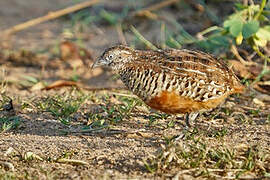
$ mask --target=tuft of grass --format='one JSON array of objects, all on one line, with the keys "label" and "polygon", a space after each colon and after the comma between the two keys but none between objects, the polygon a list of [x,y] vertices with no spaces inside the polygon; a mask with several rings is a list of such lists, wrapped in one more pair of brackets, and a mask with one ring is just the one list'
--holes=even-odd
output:
[{"label": "tuft of grass", "polygon": [[219,130],[215,130],[211,132],[208,136],[210,137],[221,138],[227,135],[228,131],[226,128],[223,128]]},{"label": "tuft of grass", "polygon": [[135,98],[126,97],[122,96],[118,96],[117,99],[118,99],[120,103],[118,104],[111,105],[107,106],[103,106],[103,110],[105,111],[107,115],[106,119],[107,119],[112,123],[114,124],[121,121],[125,118],[129,118],[131,114],[132,110],[134,110],[135,107],[141,103],[141,101]]},{"label": "tuft of grass", "polygon": [[[134,97],[129,97],[129,95],[115,93],[118,94],[113,96],[109,96],[107,95],[103,96],[103,101],[101,105],[100,104],[101,113],[90,113],[88,116],[88,124],[91,124],[86,128],[101,129],[109,126],[108,125],[108,124],[112,124],[114,125],[118,123],[124,121],[122,120],[131,118],[133,110],[139,105],[142,105],[142,101]],[[112,100],[113,98],[113,102],[112,104]]]},{"label": "tuft of grass", "polygon": [[0,117],[0,133],[3,133],[13,129],[17,129],[19,126],[21,122],[19,117],[17,116],[7,117],[3,116],[5,117]]},{"label": "tuft of grass", "polygon": [[21,122],[20,119],[20,117],[16,116],[15,115],[14,107],[13,106],[12,99],[8,96],[4,94],[0,94],[1,95],[0,104],[0,133],[3,133],[13,129],[17,129],[19,126]]},{"label": "tuft of grass", "polygon": [[171,141],[167,141],[167,144],[161,146],[161,151],[157,155],[150,158],[144,162],[147,170],[152,173],[162,173],[167,172],[173,169],[190,175],[194,177],[211,178],[241,178],[247,173],[253,174],[257,177],[268,177],[270,170],[270,158],[267,154],[267,150],[261,149],[256,146],[248,146],[243,148],[229,147],[222,145],[213,147],[201,139],[197,137],[198,138],[191,137],[191,138],[183,140],[179,142]]},{"label": "tuft of grass", "polygon": [[[157,120],[163,119],[161,120],[167,119],[170,115],[164,113],[160,114],[161,113],[154,113],[156,114],[152,114],[148,116],[149,122],[148,121],[148,126],[151,126],[157,122]],[[170,128],[168,127],[173,127],[175,123],[172,119],[169,123],[168,121],[167,127]]]},{"label": "tuft of grass", "polygon": [[248,111],[251,115],[257,117],[255,116],[259,116],[260,110],[261,109],[257,109],[255,110],[250,110]]},{"label": "tuft of grass", "polygon": [[72,91],[76,94],[71,93],[67,93],[60,95],[51,96],[44,98],[43,98],[36,103],[37,108],[42,111],[45,112],[50,112],[50,113],[64,124],[69,124],[71,119],[72,114],[73,114],[78,111],[81,106],[85,101],[87,99],[87,95],[86,95],[81,92],[77,91]]},{"label": "tuft of grass", "polygon": [[10,172],[0,169],[0,179],[5,180],[15,180],[19,178],[12,172]]}]

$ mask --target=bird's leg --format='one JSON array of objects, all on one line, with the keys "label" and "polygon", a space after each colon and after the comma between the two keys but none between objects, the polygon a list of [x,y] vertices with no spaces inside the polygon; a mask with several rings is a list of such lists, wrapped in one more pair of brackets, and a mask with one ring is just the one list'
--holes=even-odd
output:
[{"label": "bird's leg", "polygon": [[186,126],[184,127],[188,128],[192,126],[191,125],[189,121],[189,114],[187,114],[189,113],[185,114],[184,118],[185,120],[186,125],[185,123]]},{"label": "bird's leg", "polygon": [[185,126],[182,132],[174,137],[173,139],[177,141],[185,138],[187,133],[191,131],[188,130],[193,126],[193,122],[195,121],[199,114],[199,112],[195,112],[191,113],[188,113],[184,115],[185,121]]},{"label": "bird's leg", "polygon": [[185,119],[186,125],[188,128],[192,127],[194,122],[198,116],[199,114],[199,112],[191,112],[193,113],[189,113],[185,114]]}]

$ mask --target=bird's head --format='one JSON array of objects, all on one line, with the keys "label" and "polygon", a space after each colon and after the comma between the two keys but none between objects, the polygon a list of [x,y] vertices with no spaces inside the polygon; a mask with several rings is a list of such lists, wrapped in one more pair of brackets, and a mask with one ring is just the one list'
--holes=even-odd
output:
[{"label": "bird's head", "polygon": [[106,49],[99,59],[96,60],[92,66],[92,68],[94,68],[102,66],[106,66],[111,68],[114,70],[118,70],[123,65],[128,62],[132,61],[134,50],[127,46],[120,45],[116,46]]}]

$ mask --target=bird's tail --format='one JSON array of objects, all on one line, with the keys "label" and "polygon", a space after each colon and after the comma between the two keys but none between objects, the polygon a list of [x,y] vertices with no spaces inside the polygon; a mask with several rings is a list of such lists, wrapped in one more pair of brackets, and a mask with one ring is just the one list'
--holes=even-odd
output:
[{"label": "bird's tail", "polygon": [[234,87],[233,90],[234,88],[234,93],[243,93],[245,89],[245,86],[240,83],[239,84],[239,85]]},{"label": "bird's tail", "polygon": [[245,91],[246,87],[243,85],[235,74],[234,73],[232,77],[233,79],[233,93],[243,93]]}]

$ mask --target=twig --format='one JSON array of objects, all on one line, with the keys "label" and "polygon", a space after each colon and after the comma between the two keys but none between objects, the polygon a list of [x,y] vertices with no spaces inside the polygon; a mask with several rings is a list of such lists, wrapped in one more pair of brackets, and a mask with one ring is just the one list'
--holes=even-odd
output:
[{"label": "twig", "polygon": [[109,87],[111,86],[105,87],[93,87],[87,86],[81,83],[72,81],[58,80],[45,87],[40,90],[49,90],[59,88],[71,86],[76,87],[80,89],[84,89],[90,91],[94,91],[111,90],[118,90],[125,89],[125,87],[123,86],[113,86]]},{"label": "twig", "polygon": [[9,35],[17,32],[27,28],[41,23],[50,20],[55,19],[59,17],[79,10],[93,5],[98,3],[102,0],[93,0],[89,1],[83,2],[67,8],[53,12],[49,12],[47,15],[30,20],[20,24],[14,26],[3,31],[2,34],[7,35]]},{"label": "twig", "polygon": [[133,15],[135,16],[139,15],[139,16],[144,14],[145,12],[150,11],[154,11],[170,5],[179,1],[180,0],[166,0],[150,6],[137,11],[132,14]]},{"label": "twig", "polygon": [[146,11],[144,11],[137,15],[136,16],[146,17],[153,20],[156,20],[160,17],[158,15],[150,11],[144,10]]},{"label": "twig", "polygon": [[240,55],[237,49],[233,44],[231,47],[231,51],[236,57],[243,65],[252,65],[257,63],[252,62],[248,62],[243,59]]}]

